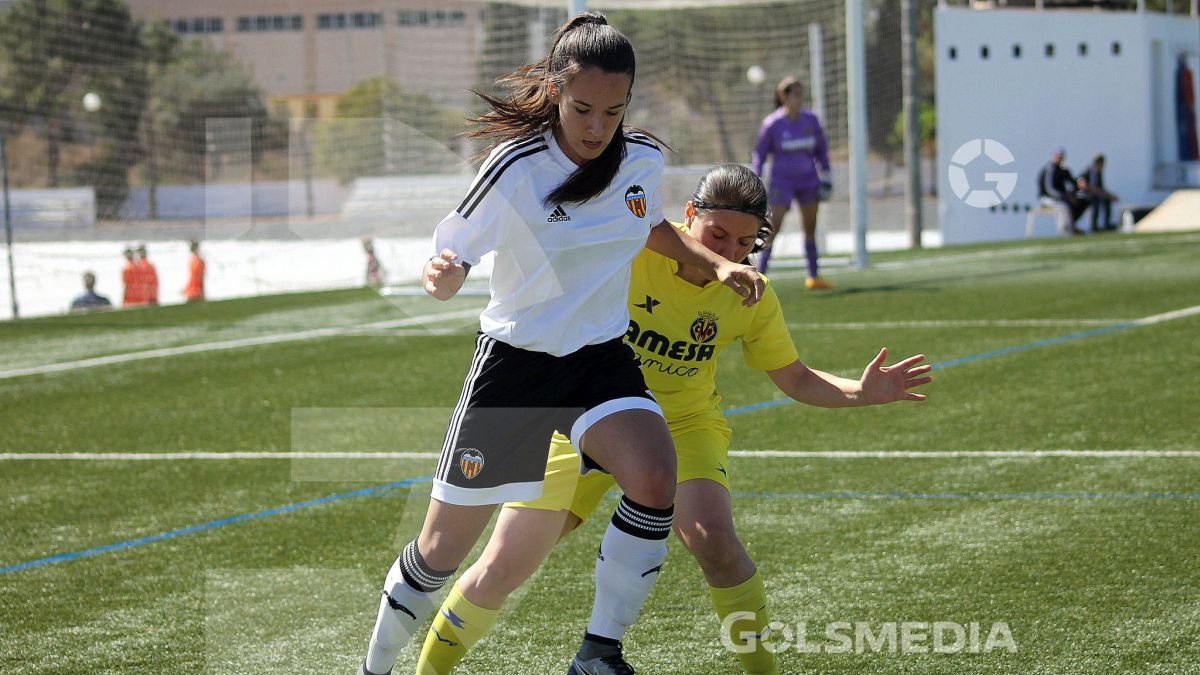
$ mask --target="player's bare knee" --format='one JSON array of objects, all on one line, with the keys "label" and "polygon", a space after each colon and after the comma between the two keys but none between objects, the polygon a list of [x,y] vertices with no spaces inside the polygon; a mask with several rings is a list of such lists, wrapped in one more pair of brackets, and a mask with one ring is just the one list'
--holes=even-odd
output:
[{"label": "player's bare knee", "polygon": [[434,570],[441,571],[447,571],[456,569],[461,565],[470,549],[464,550],[464,542],[449,541],[446,537],[434,535],[429,537],[423,532],[417,543],[417,550],[425,565]]},{"label": "player's bare knee", "polygon": [[506,597],[514,591],[532,575],[536,568],[531,568],[528,562],[499,557],[495,558],[482,559],[475,564],[478,568],[474,581],[475,586],[482,590],[489,596],[501,595]]},{"label": "player's bare knee", "polygon": [[631,485],[625,487],[625,494],[634,501],[648,507],[662,509],[670,507],[674,501],[676,482],[675,463],[652,463],[647,466],[630,481]]}]

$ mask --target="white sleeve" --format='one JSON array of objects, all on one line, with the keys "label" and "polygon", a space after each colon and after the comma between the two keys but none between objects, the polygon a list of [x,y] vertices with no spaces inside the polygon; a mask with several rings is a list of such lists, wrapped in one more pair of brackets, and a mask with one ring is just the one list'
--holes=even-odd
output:
[{"label": "white sleeve", "polygon": [[436,227],[433,238],[434,256],[444,249],[449,249],[458,254],[459,260],[473,266],[486,254],[496,249],[505,240],[509,222],[521,218],[511,204],[512,184],[511,174],[505,174],[494,180],[489,172],[495,157],[491,157],[481,167],[468,193],[460,205],[446,216]]},{"label": "white sleeve", "polygon": [[652,227],[660,222],[664,219],[663,213],[662,182],[660,182],[653,191],[650,197],[648,213],[648,221]]}]

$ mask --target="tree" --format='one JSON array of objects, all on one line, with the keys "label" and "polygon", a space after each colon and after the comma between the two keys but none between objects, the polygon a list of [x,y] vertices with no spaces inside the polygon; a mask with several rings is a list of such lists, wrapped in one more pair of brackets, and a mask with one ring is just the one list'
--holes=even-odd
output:
[{"label": "tree", "polygon": [[[245,156],[253,166],[262,152],[279,143],[280,131],[270,119],[260,91],[247,70],[225,53],[216,50],[199,40],[191,40],[176,49],[174,60],[157,67],[158,76],[150,86],[150,125],[156,138],[171,138],[171,144],[155,143],[155,173],[158,178],[181,180],[206,180],[209,168],[219,168],[222,158]],[[250,138],[213,134],[218,125],[209,123],[230,118],[246,121]]]},{"label": "tree", "polygon": [[336,119],[320,128],[316,144],[319,165],[345,182],[364,176],[437,173],[452,170],[461,160],[446,147],[461,125],[462,113],[439,108],[428,96],[407,92],[388,78],[373,78],[360,82],[340,98],[336,106]]},{"label": "tree", "polygon": [[128,120],[137,118],[145,88],[144,78],[139,77],[135,66],[138,56],[137,27],[124,3],[119,0],[19,0],[0,16],[0,116],[11,129],[28,124],[40,125],[46,138],[48,181],[52,188],[60,183],[60,145],[71,137],[82,112],[80,103],[84,91],[97,93],[103,103],[97,114],[114,151],[136,147]]}]

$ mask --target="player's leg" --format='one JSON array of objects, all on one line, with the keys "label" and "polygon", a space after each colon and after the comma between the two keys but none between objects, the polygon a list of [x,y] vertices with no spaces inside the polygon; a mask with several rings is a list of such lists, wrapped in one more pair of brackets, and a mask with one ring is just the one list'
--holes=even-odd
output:
[{"label": "player's leg", "polygon": [[433,611],[439,591],[455,572],[487,525],[497,505],[463,506],[431,499],[422,529],[418,537],[405,546],[387,574],[376,620],[362,669],[367,675],[390,673],[399,654],[416,630]]},{"label": "player's leg", "polygon": [[667,553],[666,540],[671,528],[675,480],[675,454],[667,427],[660,413],[635,409],[613,413],[594,423],[582,436],[581,448],[586,455],[612,474],[624,493],[602,539],[595,568],[596,595],[585,638],[569,672],[583,675],[633,672],[622,659],[620,642],[627,628],[633,624],[652,589]]},{"label": "player's leg", "polygon": [[806,287],[812,289],[823,289],[833,287],[819,275],[819,256],[816,235],[819,202],[817,198],[817,189],[805,191],[799,195],[801,222],[804,234],[804,241],[807,270]]},{"label": "player's leg", "polygon": [[460,578],[437,614],[427,635],[417,667],[417,675],[447,675],[489,630],[509,594],[535,573],[560,538],[577,527],[581,520],[573,511],[589,515],[612,482],[611,477],[599,474],[583,477],[579,475],[579,457],[566,439],[556,436],[551,445],[542,497],[532,501],[508,503],[502,510],[484,553]]},{"label": "player's leg", "polygon": [[772,234],[759,254],[755,265],[764,274],[768,269],[773,243],[778,236],[783,222],[789,210],[791,202],[791,192],[782,186],[778,186],[773,183],[769,189],[768,200],[771,211],[769,220],[771,225]]},{"label": "player's leg", "polygon": [[368,674],[387,674],[415,630],[433,611],[437,594],[465,559],[500,502],[532,498],[541,493],[550,439],[558,414],[556,406],[561,393],[554,388],[559,378],[553,376],[563,365],[553,356],[514,348],[482,333],[458,403],[452,415],[435,475],[430,506],[419,537],[408,543],[389,571],[363,669]]},{"label": "player's leg", "polygon": [[487,634],[508,595],[535,573],[559,539],[569,515],[567,510],[555,511],[507,507],[502,509],[491,537],[481,557],[460,577],[443,603],[428,632],[416,670],[417,675],[446,675],[458,664],[472,646]]},{"label": "player's leg", "polygon": [[[730,493],[726,487],[712,480],[696,479],[680,483],[677,488],[675,532],[699,564],[708,583],[711,601],[725,633],[723,641],[729,644],[754,646],[752,650],[738,654],[743,670],[752,674],[778,674],[774,653],[763,648],[759,639],[769,622],[765,589],[762,579],[739,539],[734,528]],[[755,636],[749,640],[744,638],[748,634]]]},{"label": "player's leg", "polygon": [[762,648],[758,638],[744,639],[744,635],[760,636],[768,623],[764,583],[735,533],[729,487],[730,473],[728,449],[731,434],[723,415],[713,412],[673,421],[671,428],[679,462],[677,487],[675,532],[700,565],[708,584],[711,599],[727,644],[751,646],[750,652],[737,654],[745,673],[777,673],[774,654]]}]

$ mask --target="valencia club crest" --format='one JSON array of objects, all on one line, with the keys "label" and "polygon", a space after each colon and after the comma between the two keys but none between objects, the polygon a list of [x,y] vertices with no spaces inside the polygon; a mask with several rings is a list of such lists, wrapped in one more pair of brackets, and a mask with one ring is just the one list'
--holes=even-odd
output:
[{"label": "valencia club crest", "polygon": [[639,218],[644,218],[647,211],[647,197],[643,188],[639,185],[632,185],[627,190],[625,194],[625,201],[627,206],[632,213]]},{"label": "valencia club crest", "polygon": [[474,448],[466,448],[461,451],[458,463],[460,469],[465,478],[469,480],[475,478],[483,469],[485,461],[483,454],[478,450]]}]

